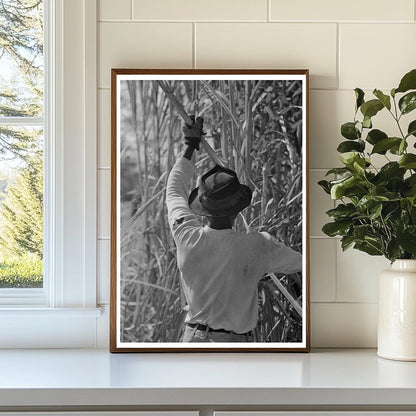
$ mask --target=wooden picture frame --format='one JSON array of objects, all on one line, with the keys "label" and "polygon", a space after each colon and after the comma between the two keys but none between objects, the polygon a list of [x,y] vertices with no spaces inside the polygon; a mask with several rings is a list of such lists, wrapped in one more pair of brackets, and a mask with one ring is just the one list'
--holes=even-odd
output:
[{"label": "wooden picture frame", "polygon": [[[113,69],[111,89],[112,154],[111,161],[111,263],[110,352],[267,352],[274,351],[308,352],[310,347],[309,298],[309,218],[308,183],[308,70],[209,70]],[[253,274],[253,288],[236,299],[230,296],[229,303],[216,285],[208,292],[211,299],[202,305],[198,291],[187,287],[189,282],[176,264],[177,240],[172,238],[172,231],[184,218],[168,222],[166,206],[166,183],[173,165],[183,155],[184,147],[182,129],[191,115],[204,117],[204,139],[200,150],[196,153],[197,177],[217,164],[224,164],[236,172],[241,182],[248,185],[253,192],[251,204],[244,212],[244,219],[237,217],[235,227],[241,234],[249,222],[251,233],[302,253],[302,258],[294,254],[302,268],[299,273],[259,276]],[[251,317],[256,313],[257,324],[247,332],[241,329],[249,325],[239,312],[241,298],[241,309]],[[210,265],[201,260],[192,279],[197,280]],[[237,293],[238,273],[232,273],[223,283],[235,282],[229,293]],[[225,313],[214,318],[204,309],[214,312],[220,297]],[[255,260],[259,266],[265,256],[261,253]],[[246,298],[249,294],[255,301],[248,307]],[[188,335],[187,342],[182,341],[184,328]],[[218,327],[221,319],[228,328]]]}]

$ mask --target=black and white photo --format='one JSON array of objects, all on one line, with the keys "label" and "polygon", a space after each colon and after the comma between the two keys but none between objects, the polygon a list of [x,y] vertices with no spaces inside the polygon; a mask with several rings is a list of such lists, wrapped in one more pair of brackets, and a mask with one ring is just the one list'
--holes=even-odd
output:
[{"label": "black and white photo", "polygon": [[112,352],[133,351],[309,351],[309,288],[307,158],[308,70],[271,71],[159,70],[133,70],[113,69],[112,74],[112,200],[111,271],[111,321],[110,348]]}]

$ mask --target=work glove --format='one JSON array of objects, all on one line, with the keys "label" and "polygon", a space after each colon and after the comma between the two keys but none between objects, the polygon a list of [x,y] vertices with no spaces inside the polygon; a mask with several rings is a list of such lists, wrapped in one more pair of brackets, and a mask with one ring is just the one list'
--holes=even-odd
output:
[{"label": "work glove", "polygon": [[202,136],[204,135],[203,130],[203,118],[199,117],[195,120],[195,116],[190,116],[192,123],[191,125],[187,124],[183,127],[183,132],[185,136],[184,140],[185,144],[197,150],[199,150],[200,141]]}]

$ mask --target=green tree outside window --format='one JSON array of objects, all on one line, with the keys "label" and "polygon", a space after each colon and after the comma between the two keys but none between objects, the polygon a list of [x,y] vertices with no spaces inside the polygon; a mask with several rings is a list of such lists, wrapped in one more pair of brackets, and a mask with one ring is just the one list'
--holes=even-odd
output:
[{"label": "green tree outside window", "polygon": [[43,269],[42,265],[43,251],[43,119],[44,115],[43,102],[44,77],[43,30],[43,2],[39,0],[0,0],[0,288],[43,287]]}]

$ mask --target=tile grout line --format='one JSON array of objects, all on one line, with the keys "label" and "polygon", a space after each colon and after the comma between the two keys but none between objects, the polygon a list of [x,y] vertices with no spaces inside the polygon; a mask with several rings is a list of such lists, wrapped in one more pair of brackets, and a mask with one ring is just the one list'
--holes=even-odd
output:
[{"label": "tile grout line", "polygon": [[197,26],[196,28],[197,23],[195,22],[193,22],[192,27],[192,68],[196,69],[197,62],[196,57],[196,34]]},{"label": "tile grout line", "polygon": [[340,60],[341,53],[340,36],[340,23],[337,23],[336,41],[337,45],[336,65],[337,83],[337,89],[339,89],[340,85],[340,69],[341,65]]},{"label": "tile grout line", "polygon": [[378,302],[377,301],[373,302],[365,301],[342,301],[338,302],[324,301],[312,301],[309,303],[314,304],[315,304],[336,305],[334,306],[343,305],[358,305],[356,304],[363,305],[377,305]]},{"label": "tile grout line", "polygon": [[350,20],[274,20],[270,20],[266,19],[255,19],[251,20],[237,19],[228,19],[198,20],[186,19],[182,20],[178,19],[102,19],[97,20],[98,23],[194,23],[209,23],[213,24],[218,23],[262,23],[295,24],[306,24],[310,25],[321,24],[343,24],[370,25],[395,24],[404,25],[402,24],[414,25],[414,20],[400,20],[394,21],[384,20],[374,21],[356,20],[358,21]]},{"label": "tile grout line", "polygon": [[310,235],[309,238],[311,240],[340,240],[340,237],[330,237],[323,234],[324,235]]},{"label": "tile grout line", "polygon": [[[309,172],[324,172],[330,169],[331,168],[309,168]],[[97,167],[97,171],[106,171],[111,170],[111,166],[107,166],[103,165],[104,166],[99,166]],[[320,236],[310,236],[313,238],[320,238]]]},{"label": "tile grout line", "polygon": [[267,0],[267,22],[270,22],[271,20],[271,0]]},{"label": "tile grout line", "polygon": [[336,303],[338,303],[337,297],[338,298],[337,294],[338,286],[338,255],[337,257],[338,249],[338,244],[340,244],[340,240],[339,242],[337,239],[336,244],[334,244],[335,253],[332,254],[334,254],[335,266],[335,273],[334,280],[335,278],[334,285],[334,292],[333,296],[335,304]]},{"label": "tile grout line", "polygon": [[133,21],[133,1],[135,0],[130,0],[130,20]]},{"label": "tile grout line", "polygon": [[[354,86],[350,88],[310,88],[309,91],[314,92],[322,92],[320,91],[329,92],[349,92],[353,91]],[[97,91],[111,91],[111,87],[105,87],[107,86],[102,87],[98,86],[100,87],[97,87]],[[362,88],[364,92],[372,92],[374,88]],[[388,88],[384,88],[381,90],[389,91],[389,89]],[[257,68],[251,68],[254,70]]]},{"label": "tile grout line", "polygon": [[309,172],[312,171],[320,171],[324,172],[329,170],[333,168],[317,167],[309,167]]}]

